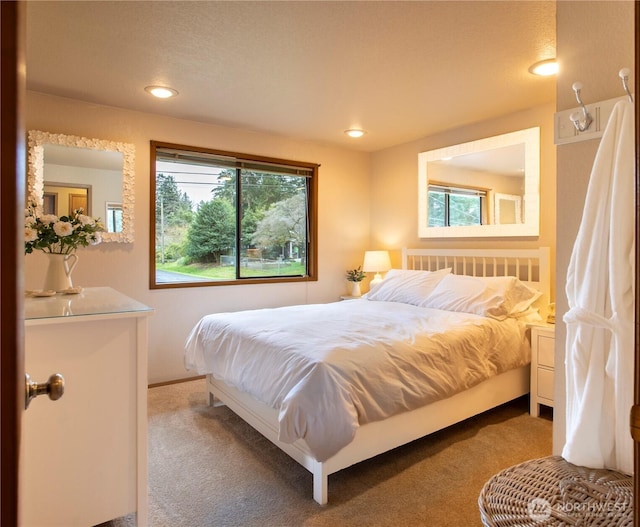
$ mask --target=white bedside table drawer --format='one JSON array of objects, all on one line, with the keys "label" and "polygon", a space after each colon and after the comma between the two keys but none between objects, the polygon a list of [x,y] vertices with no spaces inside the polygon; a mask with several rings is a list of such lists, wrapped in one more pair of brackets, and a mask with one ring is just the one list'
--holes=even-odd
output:
[{"label": "white bedside table drawer", "polygon": [[538,364],[542,366],[546,366],[552,368],[554,367],[554,357],[555,339],[552,337],[542,335],[538,335]]},{"label": "white bedside table drawer", "polygon": [[538,379],[537,394],[539,398],[543,398],[552,401],[554,396],[554,372],[551,370],[547,370],[542,368],[538,368]]},{"label": "white bedside table drawer", "polygon": [[539,417],[540,405],[553,406],[554,398],[554,362],[555,346],[555,326],[549,324],[539,325],[533,324],[529,326],[530,330],[531,344],[531,368],[530,391],[530,414],[535,417]]}]

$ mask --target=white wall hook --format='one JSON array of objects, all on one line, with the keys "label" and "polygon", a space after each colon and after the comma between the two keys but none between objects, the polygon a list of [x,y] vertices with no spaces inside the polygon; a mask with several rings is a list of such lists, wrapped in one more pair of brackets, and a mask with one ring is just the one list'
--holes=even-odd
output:
[{"label": "white wall hook", "polygon": [[587,110],[581,98],[581,90],[583,86],[581,82],[578,81],[573,83],[572,88],[575,92],[576,98],[582,110],[582,122],[580,116],[580,111],[573,112],[570,116],[570,119],[573,123],[575,127],[579,132],[583,132],[587,130],[591,124],[593,120],[591,116]]},{"label": "white wall hook", "polygon": [[630,72],[629,68],[622,68],[619,72],[619,77],[622,79],[623,87],[628,96],[630,102],[634,103],[633,97],[628,86],[628,81]]}]

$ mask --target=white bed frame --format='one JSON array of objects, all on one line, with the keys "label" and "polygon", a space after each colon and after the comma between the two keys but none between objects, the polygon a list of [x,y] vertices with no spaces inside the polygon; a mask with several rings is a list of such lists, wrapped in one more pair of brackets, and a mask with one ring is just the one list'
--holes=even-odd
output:
[{"label": "white bed frame", "polygon": [[[244,420],[313,474],[313,498],[320,504],[328,503],[328,476],[340,470],[417,439],[529,393],[529,365],[503,373],[464,392],[415,410],[396,415],[385,420],[366,424],[359,427],[352,442],[326,461],[318,462],[310,453],[306,444],[302,439],[290,444],[278,441],[278,411],[273,409],[243,393],[208,375],[207,382],[211,405],[225,404]],[[403,249],[403,268],[430,270],[451,267],[453,273],[477,276],[515,276],[535,287],[543,293],[537,305],[547,307],[550,291],[549,248],[541,248],[530,250],[453,250],[431,249]]]}]

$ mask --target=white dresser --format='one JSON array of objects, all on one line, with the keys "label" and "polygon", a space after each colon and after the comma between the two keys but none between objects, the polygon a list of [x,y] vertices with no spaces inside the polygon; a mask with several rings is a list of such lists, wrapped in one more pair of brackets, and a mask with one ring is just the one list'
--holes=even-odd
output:
[{"label": "white dresser", "polygon": [[554,391],[554,365],[555,343],[555,326],[551,324],[545,325],[530,325],[531,337],[531,348],[532,352],[531,365],[530,410],[530,414],[535,417],[539,416],[540,408],[540,404],[553,407]]},{"label": "white dresser", "polygon": [[34,381],[45,382],[52,373],[61,373],[65,380],[65,394],[55,402],[42,395],[32,401],[23,416],[20,468],[20,490],[21,524],[25,527],[89,527],[136,511],[138,527],[147,526],[147,364],[148,316],[152,314],[152,309],[108,287],[85,288],[80,294],[25,299],[25,370]]}]

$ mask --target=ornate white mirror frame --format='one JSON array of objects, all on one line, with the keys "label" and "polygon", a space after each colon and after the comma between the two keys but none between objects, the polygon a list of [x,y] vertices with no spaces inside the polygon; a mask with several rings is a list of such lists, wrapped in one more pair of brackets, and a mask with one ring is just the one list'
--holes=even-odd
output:
[{"label": "ornate white mirror frame", "polygon": [[[419,170],[418,180],[419,188],[418,206],[419,238],[447,238],[506,237],[528,237],[539,236],[540,200],[539,190],[540,182],[540,132],[538,126],[510,133],[421,153],[418,154]],[[524,145],[524,190],[522,201],[523,222],[508,224],[494,223],[481,225],[461,226],[448,226],[428,227],[428,218],[429,163],[469,154],[476,154],[514,145]]]},{"label": "ornate white mirror frame", "polygon": [[[28,203],[33,203],[41,211],[43,206],[45,174],[45,145],[56,145],[95,150],[105,152],[119,152],[123,154],[122,175],[122,230],[118,232],[102,232],[102,242],[112,242],[131,243],[134,239],[134,188],[135,176],[134,172],[135,148],[133,144],[59,134],[54,134],[41,131],[33,130],[28,132],[28,154],[27,197]],[[93,213],[92,215],[100,217],[102,215]]]}]

